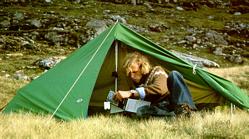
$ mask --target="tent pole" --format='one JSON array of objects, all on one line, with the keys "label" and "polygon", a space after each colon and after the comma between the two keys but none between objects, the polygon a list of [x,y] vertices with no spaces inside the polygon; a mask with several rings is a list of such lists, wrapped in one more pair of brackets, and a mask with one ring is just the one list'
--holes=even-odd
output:
[{"label": "tent pole", "polygon": [[[119,42],[115,41],[115,72],[118,73],[118,43]],[[118,78],[116,75],[115,80],[115,92],[117,92],[118,84]]]}]

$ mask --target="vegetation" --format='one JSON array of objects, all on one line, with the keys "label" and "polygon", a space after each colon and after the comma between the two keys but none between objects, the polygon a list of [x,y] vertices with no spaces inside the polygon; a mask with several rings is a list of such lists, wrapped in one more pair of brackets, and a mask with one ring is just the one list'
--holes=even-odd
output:
[{"label": "vegetation", "polygon": [[[232,114],[227,106],[218,107],[213,111],[203,111],[194,113],[191,118],[180,117],[176,118],[158,117],[153,117],[146,119],[140,119],[128,117],[121,115],[94,115],[86,119],[73,120],[68,122],[55,119],[50,119],[49,115],[34,115],[30,113],[11,114],[7,115],[0,113],[0,138],[109,138],[171,138],[249,138],[249,113],[238,109]],[[183,37],[190,33],[186,31],[185,27],[201,28],[222,31],[226,22],[233,21],[240,21],[244,23],[248,23],[249,19],[248,13],[238,16],[231,14],[228,8],[212,8],[205,6],[200,7],[197,11],[192,10],[186,11],[178,11],[171,7],[163,7],[159,5],[153,5],[154,11],[151,11],[143,5],[133,6],[125,4],[116,4],[107,2],[93,1],[87,1],[82,4],[73,4],[67,1],[63,0],[50,5],[33,5],[25,6],[15,5],[2,7],[1,13],[8,12],[8,14],[13,14],[17,12],[24,12],[35,17],[38,17],[43,14],[54,10],[55,15],[67,16],[71,18],[81,18],[84,22],[80,24],[84,25],[89,19],[105,19],[104,11],[109,9],[111,14],[115,15],[119,15],[125,18],[129,24],[138,26],[147,29],[149,25],[154,24],[163,23],[167,24],[169,28],[164,32],[142,32],[142,34],[169,50],[174,50],[210,59],[220,64],[222,68],[216,69],[207,69],[208,71],[221,76],[235,83],[244,91],[249,95],[249,88],[248,84],[249,78],[249,74],[248,57],[244,59],[244,65],[237,65],[229,62],[220,56],[215,56],[207,49],[201,48],[183,47],[175,43],[185,38]],[[13,75],[16,71],[21,70],[29,76],[34,77],[42,73],[43,70],[33,64],[38,60],[52,56],[66,56],[76,49],[78,49],[74,46],[65,46],[63,47],[51,46],[42,41],[36,41],[36,49],[9,51],[11,50],[3,50],[0,44],[0,108],[4,107],[15,95],[17,90],[28,83],[28,81],[22,81],[7,77]],[[231,36],[230,41],[234,43],[247,40],[247,38],[236,36]],[[245,48],[244,55],[248,55],[248,48]],[[213,16],[212,20],[208,20],[208,16]]]},{"label": "vegetation", "polygon": [[[121,115],[94,115],[86,119],[68,121],[60,121],[56,119],[50,119],[49,115],[34,115],[30,113],[10,114],[6,115],[4,114],[0,114],[0,138],[105,138],[153,138],[157,139],[160,138],[249,138],[249,114],[248,112],[237,109],[232,113],[230,112],[229,107],[221,106],[223,107],[218,107],[213,111],[203,111],[194,113],[190,118],[182,117],[175,118],[159,117],[153,117],[145,119],[140,119],[128,117]],[[248,70],[249,66],[244,66],[242,67],[237,67],[218,69],[208,69],[209,71],[232,80],[249,94],[249,89],[247,83],[249,79]],[[11,79],[0,77],[0,88],[2,88],[0,92],[0,106],[2,107],[14,96],[17,89],[29,82],[19,81]]]},{"label": "vegetation", "polygon": [[97,115],[84,120],[77,120],[69,122],[57,121],[54,119],[50,120],[48,116],[35,116],[31,114],[22,114],[0,115],[0,124],[1,122],[0,131],[0,138],[88,138],[101,138],[105,139],[124,138],[135,138],[142,139],[146,138],[150,139],[171,138],[248,138],[249,134],[249,128],[248,130],[249,122],[248,113],[240,111],[232,115],[227,112],[208,112],[196,113],[190,118],[167,118],[163,117],[161,118],[137,119],[133,119],[119,115],[108,116],[104,115]]}]

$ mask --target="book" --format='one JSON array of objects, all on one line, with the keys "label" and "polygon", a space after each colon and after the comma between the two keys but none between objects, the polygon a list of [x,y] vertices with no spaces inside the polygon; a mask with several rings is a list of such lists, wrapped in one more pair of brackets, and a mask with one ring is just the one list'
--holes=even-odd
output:
[{"label": "book", "polygon": [[137,99],[131,99],[129,98],[124,101],[122,105],[119,105],[119,103],[113,99],[113,98],[115,94],[115,92],[113,91],[109,91],[109,93],[105,102],[104,103],[104,109],[106,110],[110,110],[110,113],[112,113],[125,112],[123,111],[128,112],[136,113],[138,108],[144,106],[150,106],[151,102]]}]

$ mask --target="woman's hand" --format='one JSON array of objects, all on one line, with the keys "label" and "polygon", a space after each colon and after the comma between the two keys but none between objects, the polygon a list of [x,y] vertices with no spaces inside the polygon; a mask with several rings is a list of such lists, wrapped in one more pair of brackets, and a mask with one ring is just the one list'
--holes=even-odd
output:
[{"label": "woman's hand", "polygon": [[120,101],[124,101],[122,100],[130,97],[132,96],[130,95],[132,95],[130,91],[117,91],[114,96],[114,100],[122,102]]}]

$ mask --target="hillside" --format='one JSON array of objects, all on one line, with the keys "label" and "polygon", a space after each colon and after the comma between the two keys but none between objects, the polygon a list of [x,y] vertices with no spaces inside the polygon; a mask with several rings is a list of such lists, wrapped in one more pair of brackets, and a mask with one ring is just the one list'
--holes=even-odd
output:
[{"label": "hillside", "polygon": [[136,6],[128,2],[118,1],[107,2],[103,1],[83,1],[79,0],[75,1],[57,0],[52,1],[46,0],[34,1],[16,0],[18,1],[7,0],[1,2],[0,17],[0,76],[13,76],[17,72],[22,72],[30,77],[34,77],[43,71],[36,63],[39,60],[53,56],[65,56],[83,45],[117,20],[127,25],[136,31],[169,50],[173,50],[197,56],[211,60],[218,63],[222,67],[227,67],[243,65],[248,65],[249,47],[248,33],[249,23],[248,3],[246,0],[238,2],[235,0],[218,1],[214,0],[204,1],[190,1],[186,0],[164,1],[137,1]]}]

